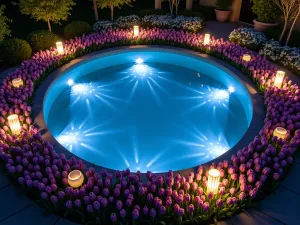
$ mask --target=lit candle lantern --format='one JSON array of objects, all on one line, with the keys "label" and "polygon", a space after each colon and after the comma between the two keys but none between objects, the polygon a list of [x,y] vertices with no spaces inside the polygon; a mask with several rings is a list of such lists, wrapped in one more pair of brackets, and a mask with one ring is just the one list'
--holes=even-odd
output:
[{"label": "lit candle lantern", "polygon": [[219,170],[215,169],[211,169],[210,171],[209,169],[208,175],[207,188],[207,192],[208,194],[212,192],[213,194],[217,194],[219,186],[220,174]]},{"label": "lit candle lantern", "polygon": [[64,50],[63,43],[61,42],[56,42],[56,44],[57,50],[60,55],[63,55],[64,54]]},{"label": "lit candle lantern", "polygon": [[9,116],[8,117],[8,121],[11,131],[14,134],[18,134],[16,135],[20,134],[21,127],[20,124],[18,116],[19,115],[13,114]]},{"label": "lit candle lantern", "polygon": [[251,56],[248,54],[244,54],[242,59],[247,62],[251,61]]},{"label": "lit candle lantern", "polygon": [[139,25],[138,27],[137,25],[133,27],[134,37],[137,37],[139,34]]},{"label": "lit candle lantern", "polygon": [[285,139],[285,138],[287,134],[287,130],[281,127],[276,127],[273,133],[273,136],[276,136],[278,138]]},{"label": "lit candle lantern", "polygon": [[18,88],[21,86],[23,86],[23,80],[20,78],[15,78],[17,79],[13,79],[12,82],[13,87]]},{"label": "lit candle lantern", "polygon": [[210,34],[205,34],[204,41],[204,45],[206,45],[210,44]]},{"label": "lit candle lantern", "polygon": [[285,72],[283,71],[277,71],[276,76],[274,83],[274,86],[280,88],[282,87],[282,83],[285,75]]},{"label": "lit candle lantern", "polygon": [[84,181],[84,177],[80,170],[75,170],[71,172],[70,172],[68,176],[68,182],[70,186],[76,188],[81,186]]}]

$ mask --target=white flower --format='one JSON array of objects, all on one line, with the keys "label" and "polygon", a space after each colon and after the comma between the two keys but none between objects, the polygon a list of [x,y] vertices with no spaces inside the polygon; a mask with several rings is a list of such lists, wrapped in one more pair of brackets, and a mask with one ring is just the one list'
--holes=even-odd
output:
[{"label": "white flower", "polygon": [[123,16],[119,17],[116,21],[116,25],[120,28],[131,28],[136,25],[139,25],[141,21],[140,17],[139,17],[136,15],[132,15],[130,16]]},{"label": "white flower", "polygon": [[258,48],[267,41],[267,37],[261,32],[258,32],[256,31],[252,28],[242,28],[244,27],[233,30],[230,34],[229,37],[229,39],[230,41],[250,48]]},{"label": "white flower", "polygon": [[274,61],[281,63],[281,64],[294,70],[300,70],[300,49],[298,48],[285,46],[281,46],[279,42],[277,41],[272,40],[264,44],[259,53],[262,55],[266,56]]},{"label": "white flower", "polygon": [[102,29],[107,29],[111,28],[115,26],[115,23],[110,21],[100,21],[96,22],[93,26],[93,30],[95,31],[104,30]]},{"label": "white flower", "polygon": [[142,21],[145,26],[152,27],[167,28],[182,29],[193,32],[197,32],[201,29],[203,25],[203,21],[202,18],[198,17],[189,17],[181,16],[173,17],[170,15],[146,15],[142,20]]}]

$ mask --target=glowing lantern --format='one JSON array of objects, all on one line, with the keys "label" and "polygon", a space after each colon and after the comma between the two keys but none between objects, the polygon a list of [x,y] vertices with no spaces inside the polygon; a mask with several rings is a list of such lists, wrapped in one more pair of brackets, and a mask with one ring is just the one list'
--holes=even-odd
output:
[{"label": "glowing lantern", "polygon": [[207,189],[207,193],[210,193],[217,194],[219,186],[220,174],[219,170],[215,169],[210,169],[212,170],[209,170],[208,174]]},{"label": "glowing lantern", "polygon": [[209,45],[210,43],[210,34],[205,34],[204,41],[204,45]]},{"label": "glowing lantern", "polygon": [[138,27],[137,25],[133,27],[134,37],[137,37],[139,34],[139,25]]},{"label": "glowing lantern", "polygon": [[20,78],[15,78],[17,79],[13,79],[12,82],[13,87],[18,88],[21,86],[23,86],[23,80]]},{"label": "glowing lantern", "polygon": [[63,43],[61,42],[56,42],[56,46],[57,48],[58,54],[63,55],[64,54],[64,50]]},{"label": "glowing lantern", "polygon": [[277,71],[276,76],[274,83],[274,86],[280,88],[282,87],[282,83],[285,75],[285,72],[283,71]]},{"label": "glowing lantern", "polygon": [[76,188],[81,186],[84,181],[84,177],[80,170],[75,170],[71,172],[68,175],[68,182],[70,186]]},{"label": "glowing lantern", "polygon": [[20,124],[19,119],[17,114],[13,114],[9,116],[8,117],[8,121],[11,131],[14,134],[18,134],[16,135],[20,134],[21,127]]},{"label": "glowing lantern", "polygon": [[273,136],[276,136],[278,138],[285,139],[285,138],[287,134],[287,130],[281,127],[276,127],[273,133]]},{"label": "glowing lantern", "polygon": [[244,54],[242,59],[247,62],[250,62],[251,60],[251,56],[247,54]]}]

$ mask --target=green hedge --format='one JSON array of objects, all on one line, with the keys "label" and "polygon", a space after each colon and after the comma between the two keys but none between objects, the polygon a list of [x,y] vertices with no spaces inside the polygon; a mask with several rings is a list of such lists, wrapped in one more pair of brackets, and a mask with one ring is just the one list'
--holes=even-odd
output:
[{"label": "green hedge", "polygon": [[36,52],[41,50],[45,50],[50,48],[50,47],[54,46],[56,42],[60,40],[60,37],[53,33],[47,30],[39,30],[33,32],[28,35],[27,40],[30,45],[31,46],[33,51]]},{"label": "green hedge", "polygon": [[31,47],[30,46],[26,41],[21,39],[14,38],[12,39],[5,40],[1,43],[0,50],[0,57],[5,65],[16,65],[20,63],[25,60],[29,59],[31,57],[32,51]]},{"label": "green hedge", "polygon": [[87,34],[92,32],[92,28],[91,25],[86,22],[82,21],[74,21],[65,26],[64,31],[64,35],[66,39],[69,39],[80,36],[84,34]]}]

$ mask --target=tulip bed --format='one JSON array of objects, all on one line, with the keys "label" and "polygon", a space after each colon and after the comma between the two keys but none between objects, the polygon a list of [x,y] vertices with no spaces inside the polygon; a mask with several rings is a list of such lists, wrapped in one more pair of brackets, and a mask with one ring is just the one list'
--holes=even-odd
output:
[{"label": "tulip bed", "polygon": [[[59,214],[83,223],[96,224],[192,224],[202,222],[209,222],[230,216],[249,206],[252,199],[259,198],[268,191],[272,190],[276,184],[286,173],[293,160],[294,154],[300,143],[300,92],[298,87],[285,77],[282,88],[273,87],[276,72],[276,68],[260,55],[236,44],[212,38],[209,45],[203,45],[203,35],[176,30],[152,28],[154,29],[141,29],[138,36],[134,37],[131,30],[115,29],[108,29],[64,42],[65,54],[60,56],[54,48],[36,53],[31,59],[22,63],[20,67],[6,77],[0,87],[0,157],[7,170],[23,190],[36,199],[45,207]],[[224,60],[240,69],[253,80],[260,92],[264,95],[266,111],[265,125],[249,145],[240,150],[228,160],[211,164],[209,168],[217,168],[221,174],[218,194],[207,193],[206,188],[208,171],[201,166],[187,177],[169,171],[167,175],[160,175],[147,172],[147,179],[142,181],[140,172],[132,173],[127,169],[110,174],[106,170],[96,171],[92,168],[87,169],[82,161],[74,157],[67,159],[64,154],[58,154],[47,140],[43,139],[38,129],[32,123],[30,102],[35,90],[45,77],[58,67],[75,58],[96,50],[112,47],[139,44],[169,45],[186,48],[205,53]],[[67,174],[75,168],[84,172],[85,180],[81,188],[74,189],[68,185]],[[18,114],[22,127],[22,132],[19,136],[11,134],[6,117],[13,113]],[[288,132],[286,139],[278,139],[273,136],[273,131],[278,126],[286,128]],[[11,80],[18,77],[22,78],[24,82],[24,87],[13,88]],[[242,61],[243,54],[249,54],[253,57],[250,63]]]}]

